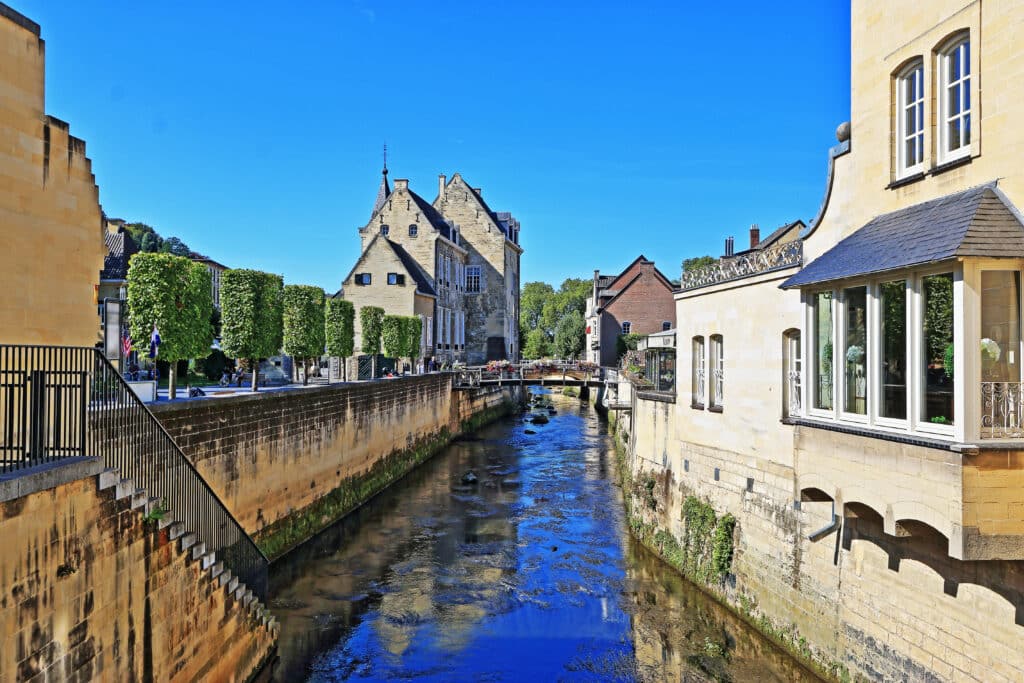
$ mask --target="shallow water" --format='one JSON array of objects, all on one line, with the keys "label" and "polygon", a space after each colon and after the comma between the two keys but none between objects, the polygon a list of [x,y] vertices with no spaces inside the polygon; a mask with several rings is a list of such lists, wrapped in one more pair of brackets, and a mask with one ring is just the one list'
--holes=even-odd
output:
[{"label": "shallow water", "polygon": [[[274,678],[279,681],[319,681],[400,679],[502,681],[553,680],[812,681],[816,678],[629,538],[613,468],[614,453],[603,422],[591,408],[577,400],[555,396],[558,412],[547,425],[529,425],[537,434],[527,435],[521,419],[507,419],[453,444],[382,495],[271,567],[270,606],[282,625]],[[470,469],[480,478],[476,484],[464,485],[461,478]]]}]

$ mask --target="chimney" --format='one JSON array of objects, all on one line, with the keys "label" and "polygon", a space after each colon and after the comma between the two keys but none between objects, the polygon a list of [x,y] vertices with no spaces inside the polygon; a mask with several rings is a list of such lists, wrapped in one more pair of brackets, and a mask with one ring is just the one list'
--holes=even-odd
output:
[{"label": "chimney", "polygon": [[408,190],[408,179],[395,179],[395,185],[394,187],[395,191],[402,190]]},{"label": "chimney", "polygon": [[731,236],[725,239],[725,257],[730,257],[734,255],[734,237]]},{"label": "chimney", "polygon": [[750,229],[750,249],[754,249],[759,245],[760,241],[760,236],[759,227],[757,224],[753,224]]},{"label": "chimney", "polygon": [[445,193],[446,183],[446,174],[439,174],[438,187],[438,197],[443,198]]},{"label": "chimney", "polygon": [[482,197],[482,188],[476,187],[478,188],[473,188],[477,195],[481,197]]}]

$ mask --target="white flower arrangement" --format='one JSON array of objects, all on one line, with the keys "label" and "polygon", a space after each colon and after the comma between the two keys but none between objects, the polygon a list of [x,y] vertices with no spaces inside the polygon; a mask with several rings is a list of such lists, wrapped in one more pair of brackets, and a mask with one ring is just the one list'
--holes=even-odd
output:
[{"label": "white flower arrangement", "polygon": [[983,338],[980,345],[983,356],[983,358],[993,362],[998,362],[1001,356],[1001,348],[997,342],[989,338]]},{"label": "white flower arrangement", "polygon": [[847,349],[846,358],[849,363],[860,363],[863,359],[865,354],[863,348],[857,345],[852,345]]}]

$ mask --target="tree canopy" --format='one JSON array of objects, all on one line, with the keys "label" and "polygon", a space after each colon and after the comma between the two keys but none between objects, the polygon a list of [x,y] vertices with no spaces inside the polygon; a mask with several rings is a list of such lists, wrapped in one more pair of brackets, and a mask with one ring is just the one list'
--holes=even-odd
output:
[{"label": "tree canopy", "polygon": [[384,350],[385,355],[392,358],[399,358],[404,356],[405,346],[403,335],[403,317],[396,315],[384,315],[381,326],[381,340]]},{"label": "tree canopy", "polygon": [[525,342],[522,346],[522,354],[524,358],[531,359],[538,359],[551,355],[551,346],[547,334],[540,328],[529,330],[525,337]]},{"label": "tree canopy", "polygon": [[554,347],[555,355],[561,358],[572,359],[579,357],[584,348],[585,338],[585,321],[583,313],[576,310],[569,310],[557,324],[554,340]]},{"label": "tree canopy", "polygon": [[325,321],[325,334],[326,348],[328,355],[344,358],[350,357],[354,351],[354,320],[355,310],[353,302],[338,298],[330,298],[326,300]]},{"label": "tree canopy", "polygon": [[409,316],[403,318],[403,332],[404,350],[403,355],[410,358],[412,360],[418,358],[420,354],[420,342],[422,335],[422,320],[417,316]]},{"label": "tree canopy", "polygon": [[520,297],[520,323],[528,330],[534,330],[540,323],[544,305],[555,293],[554,288],[549,284],[542,282],[529,282],[524,285]]},{"label": "tree canopy", "polygon": [[173,399],[176,391],[176,377],[173,370],[176,361],[208,356],[213,337],[211,319],[213,307],[210,276],[203,266],[185,258],[168,254],[139,253],[131,259],[127,279],[130,334],[138,351],[147,351],[154,324],[158,327],[161,341],[158,351],[158,357],[171,363],[172,373],[169,387]]},{"label": "tree canopy", "polygon": [[384,309],[376,306],[367,306],[361,308],[359,312],[361,327],[361,350],[364,354],[375,355],[379,354],[381,350],[382,323],[384,316]]},{"label": "tree canopy", "polygon": [[566,278],[556,292],[545,301],[542,311],[540,325],[548,334],[549,338],[553,338],[557,325],[565,315],[572,311],[578,312],[581,316],[585,315],[587,299],[592,295],[593,281],[575,278]]},{"label": "tree canopy", "polygon": [[222,333],[222,347],[226,354],[252,361],[253,389],[257,388],[257,377],[258,361],[273,355],[281,349],[283,333],[283,305],[282,301],[283,279],[277,275],[249,269],[228,269],[221,275]]},{"label": "tree canopy", "polygon": [[683,260],[682,265],[682,269],[684,272],[704,267],[715,263],[719,260],[709,255],[701,256],[688,258]]},{"label": "tree canopy", "polygon": [[[325,342],[324,293],[321,287],[302,285],[285,285],[282,291],[283,319],[283,347],[286,354],[298,358],[318,357],[323,354]],[[304,376],[304,383],[308,379]]]}]

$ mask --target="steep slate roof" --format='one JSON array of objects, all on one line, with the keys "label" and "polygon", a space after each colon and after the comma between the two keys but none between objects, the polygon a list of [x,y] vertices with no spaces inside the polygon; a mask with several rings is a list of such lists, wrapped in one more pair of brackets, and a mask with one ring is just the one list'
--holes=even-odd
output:
[{"label": "steep slate roof", "polygon": [[382,172],[382,177],[371,215],[371,220],[383,206],[384,203],[390,195],[391,193],[387,178],[388,172],[386,166],[385,166]]},{"label": "steep slate roof", "polygon": [[438,211],[434,207],[413,191],[410,188],[408,191],[418,208],[432,227],[440,232],[446,239],[450,240],[451,236],[450,227],[447,222]]},{"label": "steep slate roof", "polygon": [[130,257],[138,252],[138,248],[131,236],[125,232],[120,231],[116,233],[105,233],[104,237],[107,253],[104,259],[104,266],[100,273],[100,280],[126,280]]},{"label": "steep slate roof", "polygon": [[876,217],[809,264],[782,284],[783,289],[882,272],[960,257],[1024,257],[1024,226],[1019,213],[994,182]]},{"label": "steep slate roof", "polygon": [[419,266],[415,260],[401,245],[390,240],[386,240],[400,260],[408,273],[416,283],[417,289],[420,293],[432,296],[436,296],[436,292],[430,283],[429,279]]}]

